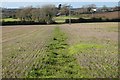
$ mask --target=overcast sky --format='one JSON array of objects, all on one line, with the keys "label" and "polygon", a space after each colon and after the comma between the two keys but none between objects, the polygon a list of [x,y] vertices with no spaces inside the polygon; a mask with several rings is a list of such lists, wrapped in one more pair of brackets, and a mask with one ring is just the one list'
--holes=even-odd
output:
[{"label": "overcast sky", "polygon": [[59,5],[57,4],[71,4],[73,8],[78,8],[84,5],[91,4],[96,4],[98,8],[99,7],[103,7],[101,6],[105,5],[109,7],[111,7],[118,6],[118,2],[2,2],[2,3],[1,7],[8,8],[17,8],[29,6],[37,7],[38,6],[42,6],[46,4],[53,4],[57,6]]}]

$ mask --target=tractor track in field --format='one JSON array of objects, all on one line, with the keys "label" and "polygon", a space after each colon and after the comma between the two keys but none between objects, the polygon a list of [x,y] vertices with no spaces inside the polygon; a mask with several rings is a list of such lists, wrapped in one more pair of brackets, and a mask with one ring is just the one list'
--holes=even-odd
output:
[{"label": "tractor track in field", "polygon": [[9,27],[2,27],[2,34],[9,34],[13,31],[18,30],[22,28],[25,28],[23,27],[14,27],[14,28],[13,30],[10,26],[9,29],[5,29]]},{"label": "tractor track in field", "polygon": [[[26,37],[25,35],[21,40],[27,38],[28,38],[33,35],[34,35],[31,31],[31,34],[28,34],[28,37],[26,33]],[[20,40],[20,38],[17,38],[14,40],[11,41],[16,41],[16,39]],[[39,31],[37,30],[33,32]],[[2,43],[5,44],[7,43]],[[27,44],[27,43],[26,42],[26,44]]]},{"label": "tractor track in field", "polygon": [[[18,36],[17,34],[16,37],[10,38],[5,40],[3,39],[2,41],[3,43],[11,40],[23,37],[28,37],[29,36],[34,32],[39,31],[37,30],[33,30],[33,31],[26,33],[24,33]],[[3,36],[4,36],[4,35],[3,34]]]},{"label": "tractor track in field", "polygon": [[[36,45],[36,52],[34,52],[33,53],[31,52],[31,54],[34,54],[35,53],[36,55],[31,55],[31,57],[29,57],[30,59],[29,60],[26,59],[26,61],[24,63],[28,63],[28,64],[26,64],[27,65],[30,64],[31,62],[33,62],[33,61],[36,62],[36,61],[34,61],[35,58],[38,59],[39,57],[43,55],[40,53],[40,51],[43,53],[42,51],[44,50],[41,48],[44,47],[44,46],[39,47],[40,44],[46,44],[46,41],[42,43],[41,42]],[[28,67],[25,68],[25,69],[22,70],[24,71],[28,69]],[[32,64],[31,66],[35,64]],[[46,32],[46,31],[43,31]],[[41,49],[39,50],[39,49]],[[41,50],[42,49],[42,50]],[[23,73],[23,72],[22,72]]]}]

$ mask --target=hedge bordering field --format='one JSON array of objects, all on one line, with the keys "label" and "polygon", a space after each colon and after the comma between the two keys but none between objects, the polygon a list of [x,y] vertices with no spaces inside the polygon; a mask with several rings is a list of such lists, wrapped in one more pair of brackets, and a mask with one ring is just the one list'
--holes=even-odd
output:
[{"label": "hedge bordering field", "polygon": [[[11,21],[13,22],[7,21],[9,22],[2,22],[2,26],[9,25],[44,25],[48,23],[45,22],[40,22],[28,21]],[[50,23],[53,24],[58,24],[56,22],[52,22],[54,23]]]},{"label": "hedge bordering field", "polygon": [[[79,19],[71,19],[71,23],[82,23],[95,22],[119,22],[120,20],[120,19],[104,19],[98,18],[86,19],[81,18]],[[67,19],[66,18],[65,23],[69,23],[69,19]]]}]

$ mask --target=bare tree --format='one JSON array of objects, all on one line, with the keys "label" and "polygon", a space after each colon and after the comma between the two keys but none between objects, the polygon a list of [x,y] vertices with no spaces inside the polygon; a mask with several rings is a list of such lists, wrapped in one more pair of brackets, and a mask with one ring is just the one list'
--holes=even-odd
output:
[{"label": "bare tree", "polygon": [[69,15],[69,6],[66,4],[62,5],[62,6],[60,10],[60,13],[67,16]]},{"label": "bare tree", "polygon": [[40,8],[34,8],[36,9],[32,9],[31,13],[32,21],[37,22],[41,22],[39,21],[43,22],[41,21],[42,17],[41,15],[43,14],[41,14],[42,12]]},{"label": "bare tree", "polygon": [[56,9],[55,5],[44,5],[46,6],[42,6],[42,8],[32,8],[32,6],[26,7],[23,8],[18,11],[17,12],[16,16],[20,19],[22,20],[20,21],[28,21],[41,22],[46,22],[48,24],[54,21],[51,19],[55,16],[57,12]]},{"label": "bare tree", "polygon": [[32,6],[28,7],[21,8],[21,9],[17,11],[16,16],[22,21],[31,21],[32,20],[31,15]]},{"label": "bare tree", "polygon": [[48,25],[49,24],[54,21],[51,19],[56,15],[57,11],[56,10],[55,5],[46,5],[42,7],[41,16],[45,21]]},{"label": "bare tree", "polygon": [[20,13],[22,13],[22,9],[18,10],[17,9],[16,16],[16,17],[20,19],[22,22],[23,20],[23,14]]}]

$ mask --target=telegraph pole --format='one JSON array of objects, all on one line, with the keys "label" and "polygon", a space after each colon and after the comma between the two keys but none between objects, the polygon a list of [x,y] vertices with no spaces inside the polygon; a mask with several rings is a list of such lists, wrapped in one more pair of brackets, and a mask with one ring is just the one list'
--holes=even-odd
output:
[{"label": "telegraph pole", "polygon": [[70,10],[71,5],[69,5],[69,25],[71,25],[71,8]]},{"label": "telegraph pole", "polygon": [[71,7],[72,7],[70,3],[68,6],[65,7],[68,7],[69,11],[69,23],[71,26]]}]

